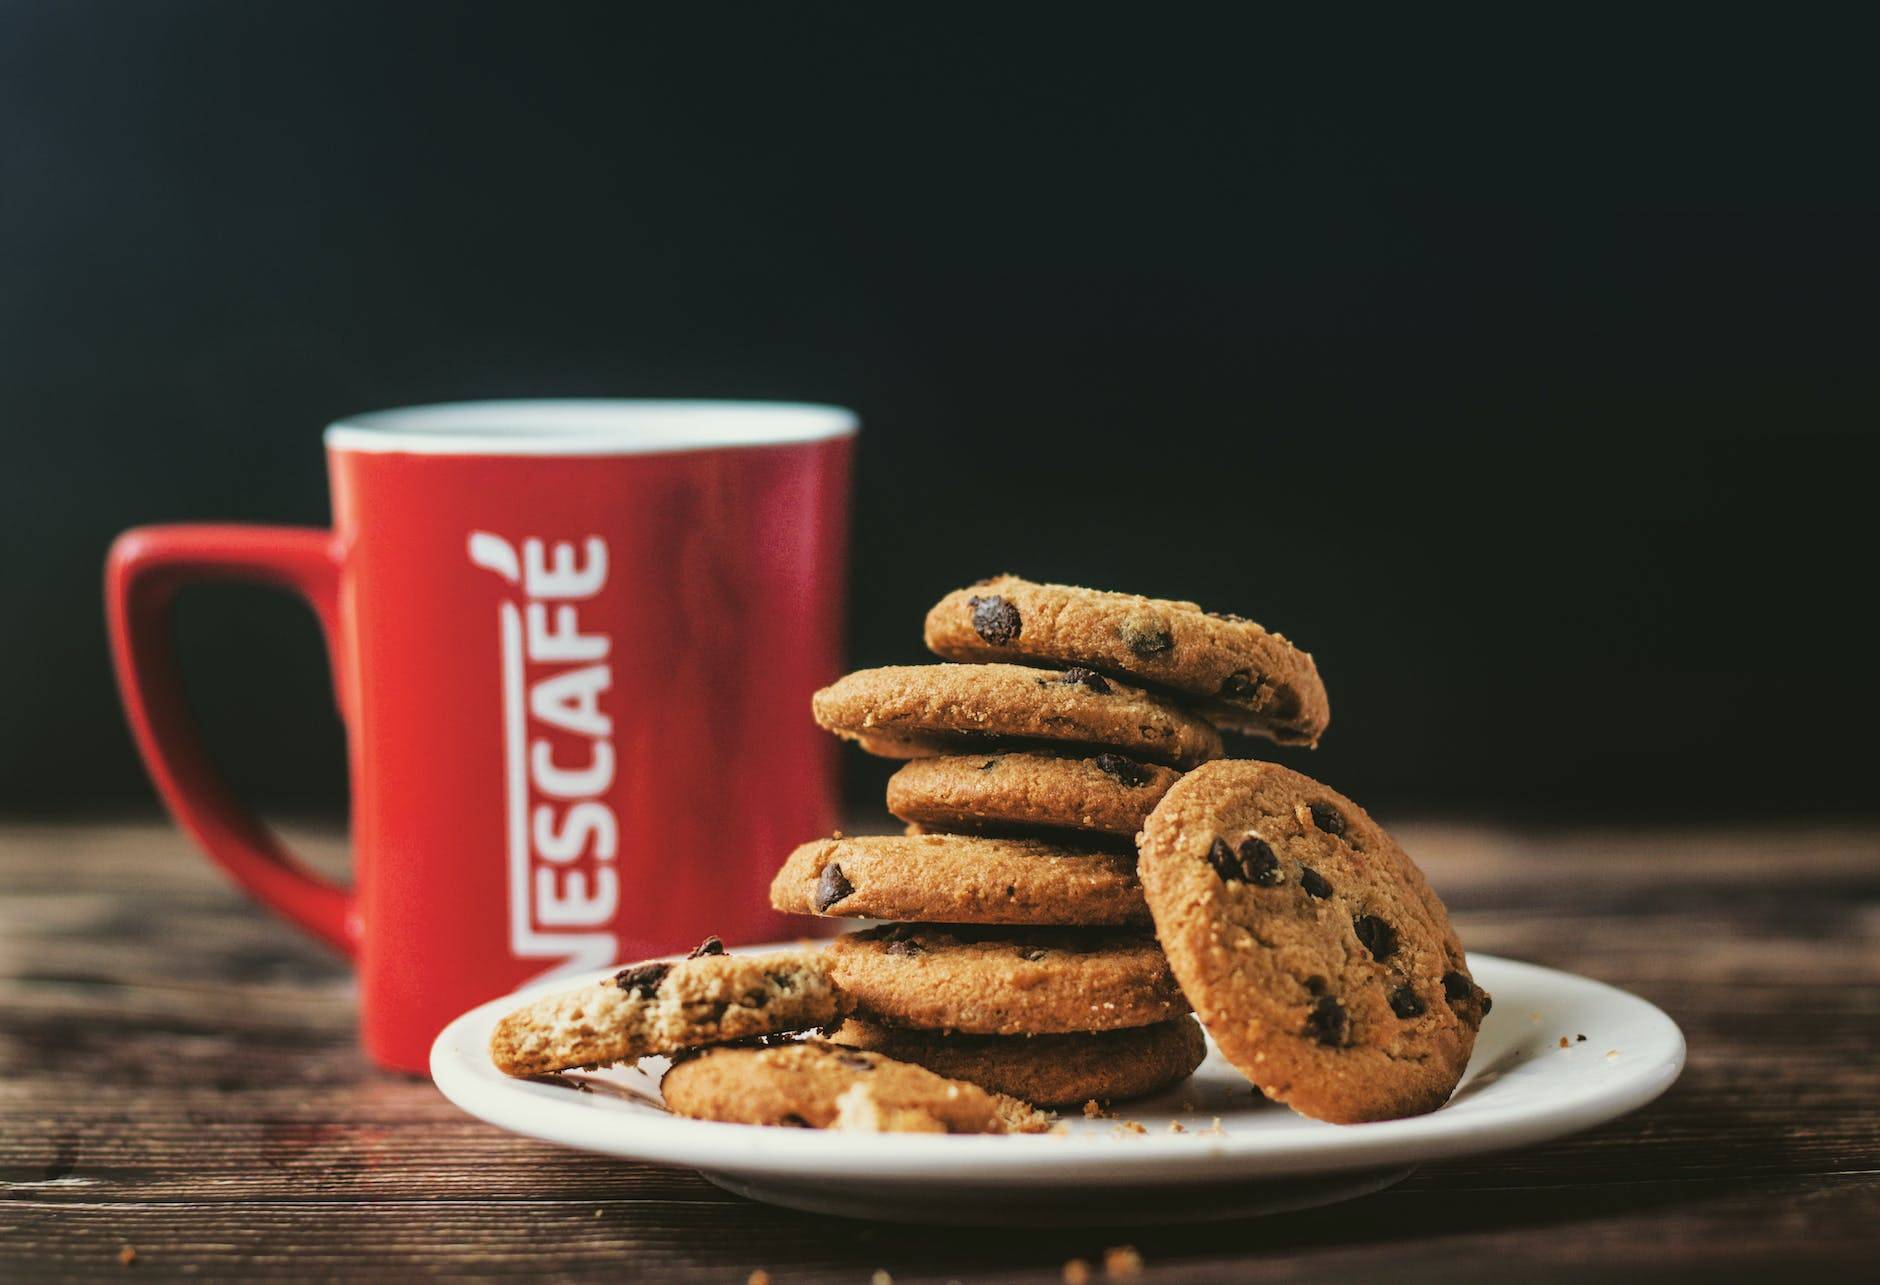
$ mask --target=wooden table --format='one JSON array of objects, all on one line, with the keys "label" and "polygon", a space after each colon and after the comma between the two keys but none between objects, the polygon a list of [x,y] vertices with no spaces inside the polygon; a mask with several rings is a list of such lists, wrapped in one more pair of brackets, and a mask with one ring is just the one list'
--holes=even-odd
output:
[{"label": "wooden table", "polygon": [[[605,1161],[508,1136],[458,1113],[428,1083],[374,1071],[354,1047],[352,984],[338,961],[246,902],[164,825],[0,827],[0,1280],[80,1275],[610,1275],[742,1282],[760,1267],[774,1280],[967,1279],[1058,1281],[1063,1263],[1127,1243],[1142,1255],[1146,1279],[1508,1279],[1871,1272],[1880,1241],[1880,831],[1868,826],[1564,833],[1406,824],[1399,833],[1449,901],[1469,946],[1587,973],[1651,998],[1681,1022],[1691,1047],[1684,1079],[1655,1105],[1589,1134],[1520,1152],[1426,1167],[1388,1191],[1343,1205],[1236,1224],[1066,1232],[931,1230],[833,1220],[744,1203],[687,1172]],[[343,862],[343,843],[302,838],[326,862]]]}]

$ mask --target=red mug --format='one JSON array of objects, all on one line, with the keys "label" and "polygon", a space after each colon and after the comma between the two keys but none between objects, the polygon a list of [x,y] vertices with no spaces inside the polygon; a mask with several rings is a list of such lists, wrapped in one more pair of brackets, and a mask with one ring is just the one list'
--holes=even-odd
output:
[{"label": "red mug", "polygon": [[[835,822],[834,744],[808,718],[808,698],[839,673],[853,414],[840,408],[794,404],[660,401],[514,401],[419,407],[356,416],[326,429],[334,529],[219,525],[145,527],[122,534],[107,558],[106,597],[115,668],[133,734],[164,801],[180,825],[253,896],[358,962],[364,1048],[384,1066],[422,1072],[434,1034],[464,1009],[526,983],[691,947],[712,933],[734,943],[786,936],[788,922],[767,907],[768,881],[785,853]],[[235,799],[210,766],[185,707],[170,645],[169,604],[179,585],[214,578],[285,586],[310,602],[327,636],[352,782],[353,888],[344,890],[310,873]]]}]

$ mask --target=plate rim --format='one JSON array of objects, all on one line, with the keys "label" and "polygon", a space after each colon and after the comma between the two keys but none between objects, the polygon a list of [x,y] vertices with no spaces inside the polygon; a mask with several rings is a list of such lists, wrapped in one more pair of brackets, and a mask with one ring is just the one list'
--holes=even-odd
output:
[{"label": "plate rim", "polygon": [[[581,984],[570,979],[530,986],[477,1006],[450,1022],[433,1042],[429,1062],[433,1081],[448,1100],[468,1114],[505,1131],[596,1154],[726,1174],[877,1183],[1013,1186],[1048,1178],[1061,1186],[1112,1187],[1335,1172],[1419,1163],[1523,1147],[1590,1128],[1638,1109],[1664,1093],[1682,1072],[1688,1050],[1684,1035],[1668,1014],[1643,998],[1594,978],[1490,954],[1469,954],[1474,974],[1525,974],[1543,985],[1593,989],[1602,1003],[1620,1005],[1657,1027],[1664,1051],[1513,1118],[1485,1121],[1471,1113],[1451,1114],[1448,1108],[1399,1120],[1318,1128],[1282,1135],[1246,1133],[1131,1136],[1127,1145],[1102,1145],[1055,1136],[864,1134],[772,1129],[651,1114],[613,1117],[632,1121],[629,1129],[599,1129],[593,1105],[564,1089],[511,1079],[458,1050],[486,1047],[488,1026],[528,998]],[[766,945],[740,948],[737,953],[781,948]]]}]

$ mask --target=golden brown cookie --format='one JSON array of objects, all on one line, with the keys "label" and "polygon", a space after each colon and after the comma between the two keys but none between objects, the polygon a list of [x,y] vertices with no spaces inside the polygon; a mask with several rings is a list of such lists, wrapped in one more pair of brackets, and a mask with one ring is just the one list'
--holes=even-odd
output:
[{"label": "golden brown cookie", "polygon": [[948,594],[928,614],[924,634],[930,650],[949,659],[1082,666],[1181,694],[1216,725],[1288,744],[1315,745],[1329,722],[1329,702],[1311,656],[1278,634],[1242,617],[1205,612],[1198,604],[1028,581],[1006,574]]},{"label": "golden brown cookie", "polygon": [[975,924],[1147,925],[1148,916],[1134,869],[1133,853],[1070,847],[1029,838],[997,838],[946,834],[863,836],[819,840],[797,847],[774,878],[770,892],[771,906],[786,913]]},{"label": "golden brown cookie", "polygon": [[896,772],[887,786],[887,804],[892,813],[929,831],[1007,827],[1082,831],[1134,837],[1152,808],[1180,775],[1170,768],[1139,763],[1111,752],[1084,759],[1025,753],[928,757],[910,762]]},{"label": "golden brown cookie", "polygon": [[838,937],[825,952],[831,975],[861,1014],[888,1025],[987,1035],[1028,1035],[1111,1030],[1172,1020],[1190,1011],[1160,950],[1149,936],[1049,928],[1006,932],[900,924]]},{"label": "golden brown cookie", "polygon": [[1442,905],[1415,865],[1365,811],[1333,790],[1273,763],[1224,760],[1187,775],[1171,789],[1150,817],[1140,842],[1141,875],[1160,939],[1180,984],[1224,1055],[1266,1094],[1311,1117],[1342,1123],[1393,1118],[1432,1111],[1446,1102],[1466,1067],[1489,997],[1471,982],[1464,954]]},{"label": "golden brown cookie", "polygon": [[820,1040],[802,1040],[761,1047],[724,1047],[706,1050],[673,1063],[660,1085],[668,1110],[693,1119],[867,1132],[987,1133],[1038,1132],[1049,1127],[1049,1119],[1024,1102],[878,1054]]},{"label": "golden brown cookie", "polygon": [[1116,1101],[1156,1093],[1188,1077],[1206,1056],[1201,1027],[1190,1017],[1106,1032],[1021,1036],[974,1036],[897,1028],[851,1016],[829,1037],[836,1042],[876,1052],[1045,1107],[1077,1106],[1089,1100]]},{"label": "golden brown cookie", "polygon": [[1111,749],[1128,756],[1184,768],[1220,756],[1222,742],[1212,725],[1170,701],[1085,669],[1055,671],[1010,664],[934,664],[878,668],[851,673],[813,696],[812,711],[820,726],[885,757],[912,758],[1026,747],[1098,752]]},{"label": "golden brown cookie", "polygon": [[505,1016],[492,1032],[491,1059],[506,1075],[529,1076],[673,1052],[692,1046],[827,1025],[845,1012],[845,1001],[833,987],[821,953],[810,951],[728,956],[714,937],[681,963],[654,961],[628,967],[606,981],[535,1001]]}]

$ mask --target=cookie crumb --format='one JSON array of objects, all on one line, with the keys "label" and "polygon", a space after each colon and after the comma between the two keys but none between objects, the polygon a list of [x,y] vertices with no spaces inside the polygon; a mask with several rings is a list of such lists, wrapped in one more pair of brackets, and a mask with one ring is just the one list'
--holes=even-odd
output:
[{"label": "cookie crumb", "polygon": [[893,1285],[893,1278],[889,1272],[884,1269],[875,1269],[870,1278],[871,1285]]},{"label": "cookie crumb", "polygon": [[765,1269],[753,1269],[747,1277],[746,1285],[771,1285],[771,1276]]},{"label": "cookie crumb", "polygon": [[134,1264],[138,1258],[138,1254],[134,1247],[127,1245],[123,1245],[117,1255],[117,1260],[121,1266],[128,1267]]},{"label": "cookie crumb", "polygon": [[1065,1285],[1087,1285],[1091,1278],[1090,1264],[1083,1259],[1072,1259],[1065,1262],[1061,1270],[1061,1278]]},{"label": "cookie crumb", "polygon": [[1184,1126],[1179,1120],[1171,1119],[1168,1126],[1168,1132],[1175,1134],[1185,1133],[1186,1130]]},{"label": "cookie crumb", "polygon": [[1141,1274],[1143,1263],[1140,1253],[1132,1246],[1120,1246],[1107,1249],[1104,1255],[1104,1265],[1106,1273],[1109,1277],[1118,1279],[1135,1277]]},{"label": "cookie crumb", "polygon": [[1202,1135],[1213,1136],[1225,1136],[1226,1132],[1223,1126],[1221,1117],[1213,1117],[1209,1127],[1198,1132]]},{"label": "cookie crumb", "polygon": [[1619,1056],[1619,1051],[1615,1048],[1607,1051],[1604,1056],[1609,1060],[1616,1060]]},{"label": "cookie crumb", "polygon": [[1085,1117],[1090,1119],[1107,1118],[1107,1113],[1099,1102],[1095,1099],[1089,1099],[1083,1105],[1082,1112]]},{"label": "cookie crumb", "polygon": [[1570,1042],[1567,1036],[1563,1035],[1558,1039],[1558,1047],[1561,1049],[1566,1049],[1570,1046]]},{"label": "cookie crumb", "polygon": [[1047,1136],[1066,1138],[1070,1137],[1070,1130],[1068,1126],[1065,1122],[1060,1121],[1052,1126],[1047,1132]]},{"label": "cookie crumb", "polygon": [[1137,1135],[1143,1135],[1147,1133],[1146,1127],[1137,1121],[1124,1120],[1118,1122],[1112,1129],[1113,1136],[1122,1137]]}]

